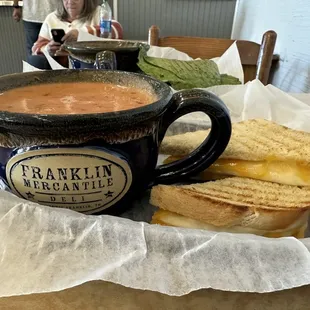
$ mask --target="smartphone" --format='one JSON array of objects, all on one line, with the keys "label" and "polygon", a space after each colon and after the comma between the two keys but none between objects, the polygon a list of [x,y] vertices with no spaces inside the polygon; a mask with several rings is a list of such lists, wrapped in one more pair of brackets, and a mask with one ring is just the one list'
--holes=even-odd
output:
[{"label": "smartphone", "polygon": [[60,40],[65,36],[65,31],[62,29],[53,29],[51,30],[52,36],[54,41],[58,43],[64,43]]}]

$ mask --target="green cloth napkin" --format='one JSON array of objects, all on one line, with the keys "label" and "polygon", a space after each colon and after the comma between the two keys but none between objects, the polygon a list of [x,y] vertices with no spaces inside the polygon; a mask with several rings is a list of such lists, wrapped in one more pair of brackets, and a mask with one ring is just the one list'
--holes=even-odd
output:
[{"label": "green cloth napkin", "polygon": [[144,49],[140,49],[138,66],[144,73],[160,80],[168,83],[176,90],[196,88],[205,88],[217,85],[234,85],[241,84],[238,78],[225,74],[220,74],[217,64],[211,60],[201,60],[185,61],[151,57],[147,55],[147,51]]}]

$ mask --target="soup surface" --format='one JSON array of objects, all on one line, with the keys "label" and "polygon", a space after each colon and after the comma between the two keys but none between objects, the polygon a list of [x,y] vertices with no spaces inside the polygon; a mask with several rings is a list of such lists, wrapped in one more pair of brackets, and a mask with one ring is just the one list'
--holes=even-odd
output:
[{"label": "soup surface", "polygon": [[132,109],[150,104],[156,101],[156,97],[147,92],[137,88],[120,86],[106,83],[86,82],[74,82],[70,83],[60,83],[44,84],[17,88],[0,94],[0,110],[4,111],[35,114],[79,114],[102,113],[113,112]]}]

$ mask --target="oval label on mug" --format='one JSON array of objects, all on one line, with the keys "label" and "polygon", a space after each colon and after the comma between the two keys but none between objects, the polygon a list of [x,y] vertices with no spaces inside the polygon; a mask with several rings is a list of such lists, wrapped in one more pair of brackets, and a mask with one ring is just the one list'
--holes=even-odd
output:
[{"label": "oval label on mug", "polygon": [[64,148],[56,148],[46,149],[42,149],[29,151],[16,155],[9,160],[6,167],[6,174],[8,182],[13,192],[23,198],[48,206],[66,208],[88,214],[96,213],[108,208],[120,200],[128,191],[132,182],[132,175],[131,170],[127,162],[116,156],[98,149]]}]

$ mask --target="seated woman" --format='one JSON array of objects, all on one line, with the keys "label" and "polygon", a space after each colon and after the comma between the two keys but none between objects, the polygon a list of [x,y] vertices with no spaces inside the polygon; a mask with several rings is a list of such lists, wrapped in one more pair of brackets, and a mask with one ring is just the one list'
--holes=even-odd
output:
[{"label": "seated woman", "polygon": [[[63,29],[66,35],[62,38],[62,42],[69,41],[77,41],[79,31],[84,31],[94,35],[100,36],[100,29],[99,25],[100,21],[100,6],[98,6],[98,0],[59,0],[58,10],[48,15],[45,20],[40,31],[39,36],[32,49],[33,55],[29,57],[29,63],[34,66],[40,69],[50,69],[49,63],[43,54],[43,50],[45,47],[51,56],[61,56],[64,54],[61,50],[61,43],[55,42],[53,39],[51,31],[53,29]],[[113,19],[112,24],[112,39],[122,39],[123,35],[122,25]]]}]

